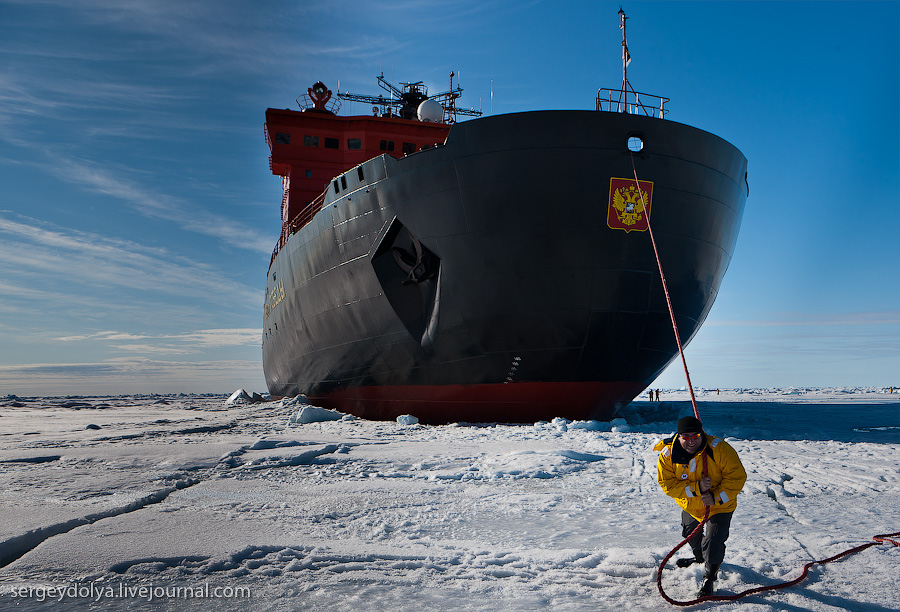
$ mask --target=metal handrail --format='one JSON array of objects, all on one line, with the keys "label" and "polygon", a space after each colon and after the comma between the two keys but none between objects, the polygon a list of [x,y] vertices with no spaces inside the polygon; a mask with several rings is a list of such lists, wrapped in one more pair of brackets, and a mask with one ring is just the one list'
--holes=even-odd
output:
[{"label": "metal handrail", "polygon": [[596,103],[596,110],[601,111],[640,114],[650,117],[664,118],[669,111],[665,108],[665,104],[671,100],[665,97],[638,92],[627,89],[617,89],[599,88]]},{"label": "metal handrail", "polygon": [[311,221],[318,212],[324,208],[325,200],[328,190],[326,187],[325,191],[306,206],[292,219],[288,222],[283,224],[282,230],[271,257],[269,265],[271,265],[277,255],[287,242],[290,237]]}]

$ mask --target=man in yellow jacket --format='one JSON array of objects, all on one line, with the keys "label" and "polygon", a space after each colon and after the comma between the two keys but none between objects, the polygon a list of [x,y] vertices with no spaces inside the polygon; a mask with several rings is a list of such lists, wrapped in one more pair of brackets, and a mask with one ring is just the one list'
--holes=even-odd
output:
[{"label": "man in yellow jacket", "polygon": [[736,508],[737,496],[746,482],[746,473],[736,452],[729,444],[720,438],[706,434],[697,418],[690,416],[678,420],[676,436],[658,442],[654,449],[660,452],[657,465],[658,481],[664,492],[675,500],[682,509],[682,535],[687,538],[703,518],[708,505],[710,512],[705,534],[698,533],[689,543],[695,558],[680,559],[675,563],[680,567],[686,567],[696,562],[706,564],[706,573],[698,597],[712,594],[719,567],[723,560],[733,512]]}]

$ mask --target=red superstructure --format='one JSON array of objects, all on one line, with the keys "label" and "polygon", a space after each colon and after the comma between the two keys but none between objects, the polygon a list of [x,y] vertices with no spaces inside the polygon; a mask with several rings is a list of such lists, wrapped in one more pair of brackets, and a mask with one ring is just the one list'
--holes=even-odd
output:
[{"label": "red superstructure", "polygon": [[[423,121],[408,110],[408,102],[399,115],[392,112],[390,102],[381,98],[376,103],[385,104],[386,110],[373,105],[373,115],[339,116],[333,112],[339,105],[325,85],[319,82],[308,89],[308,100],[298,101],[307,107],[300,111],[272,109],[266,111],[266,137],[271,153],[269,163],[272,174],[283,177],[282,232],[276,251],[283,245],[287,238],[310,220],[321,207],[323,192],[334,178],[349,169],[382,154],[392,155],[397,158],[443,143],[451,127],[443,110],[431,121]],[[416,103],[429,99],[416,89]]]}]

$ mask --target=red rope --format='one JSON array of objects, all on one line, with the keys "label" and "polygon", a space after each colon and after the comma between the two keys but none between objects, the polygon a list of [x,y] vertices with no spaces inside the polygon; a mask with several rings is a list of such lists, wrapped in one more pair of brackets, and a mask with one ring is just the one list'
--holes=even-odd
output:
[{"label": "red rope", "polygon": [[[687,601],[680,601],[673,599],[666,594],[662,585],[662,575],[665,565],[673,555],[703,529],[710,516],[710,507],[707,506],[703,519],[687,537],[667,554],[660,564],[657,573],[657,586],[662,597],[671,604],[678,606],[689,606],[705,601],[734,601],[753,594],[786,588],[798,584],[807,577],[811,566],[818,564],[825,564],[866,549],[877,544],[885,543],[900,547],[900,542],[891,538],[900,536],[900,532],[873,536],[873,541],[850,549],[828,558],[807,563],[799,577],[790,581],[770,586],[755,587],[734,595],[710,595]],[[696,400],[687,365],[666,281],[650,221],[650,212],[646,205],[638,179],[633,152],[631,158],[635,182],[646,215],[647,227],[660,275],[676,341],[683,365],[695,417],[701,421]],[[707,475],[706,454],[703,458],[703,473]]]},{"label": "red rope", "polygon": [[641,198],[641,202],[644,210],[647,223],[647,227],[659,271],[673,329],[678,349],[683,365],[695,417],[701,421],[694,392],[684,354],[683,347],[677,325],[673,309],[655,239],[650,222],[650,212],[644,200],[643,192],[640,188],[635,165],[633,152],[631,158],[636,187]]},{"label": "red rope", "polygon": [[710,507],[707,506],[703,519],[692,532],[673,549],[668,554],[662,561],[657,572],[657,587],[662,597],[671,604],[679,606],[693,605],[706,597],[686,602],[682,602],[669,597],[665,592],[662,585],[662,576],[665,565],[674,554],[688,542],[698,533],[702,530],[709,518]]},{"label": "red rope", "polygon": [[[657,574],[657,583],[658,589],[663,598],[675,605],[685,605],[671,598],[664,592],[661,581],[663,570],[665,565],[672,556],[698,533],[700,533],[710,516],[710,506],[706,506],[704,517],[693,531],[664,558],[659,567]],[[704,478],[708,477],[708,470],[707,455],[705,451],[702,456],[702,472]]]},{"label": "red rope", "polygon": [[795,579],[779,584],[752,588],[734,595],[710,595],[687,601],[681,601],[675,600],[666,595],[662,588],[661,579],[663,568],[670,557],[689,540],[703,525],[708,517],[707,515],[694,532],[665,557],[659,568],[657,575],[657,583],[659,591],[663,597],[670,603],[677,606],[688,606],[707,601],[734,601],[753,594],[782,589],[796,585],[806,578],[812,566],[831,562],[861,551],[875,545],[885,543],[900,547],[900,542],[890,538],[900,536],[900,532],[873,536],[873,541],[857,546],[825,559],[812,561],[804,565],[801,575]]}]

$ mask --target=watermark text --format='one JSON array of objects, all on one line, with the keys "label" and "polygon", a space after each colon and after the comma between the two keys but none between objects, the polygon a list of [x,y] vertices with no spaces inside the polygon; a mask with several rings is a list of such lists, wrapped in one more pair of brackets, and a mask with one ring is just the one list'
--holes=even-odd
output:
[{"label": "watermark text", "polygon": [[39,602],[50,601],[62,602],[79,599],[88,599],[96,602],[118,599],[139,599],[149,602],[161,600],[184,599],[244,599],[252,597],[249,587],[214,586],[207,583],[190,586],[179,586],[144,584],[131,585],[126,583],[91,582],[89,583],[77,583],[61,586],[33,585],[17,585],[0,588],[0,594],[7,595],[13,599],[31,599]]}]

